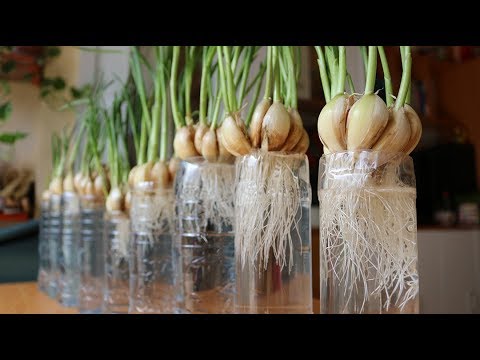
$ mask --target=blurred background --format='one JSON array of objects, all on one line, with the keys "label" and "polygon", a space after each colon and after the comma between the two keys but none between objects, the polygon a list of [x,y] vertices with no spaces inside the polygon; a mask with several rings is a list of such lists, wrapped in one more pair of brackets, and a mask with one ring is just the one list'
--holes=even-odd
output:
[{"label": "blurred background", "polygon": [[[417,148],[411,155],[414,159],[417,184],[417,201],[420,297],[421,313],[480,313],[480,243],[479,210],[480,196],[477,186],[480,175],[480,123],[477,119],[476,102],[480,100],[480,47],[451,46],[413,47],[412,88],[411,104],[420,116],[423,124],[422,138]],[[0,46],[0,284],[36,280],[38,264],[37,251],[37,227],[35,222],[42,193],[48,183],[51,166],[51,134],[70,126],[75,118],[75,113],[68,110],[58,111],[62,104],[80,94],[85,87],[95,82],[101,76],[107,81],[118,78],[125,81],[129,70],[128,56],[129,46],[98,47]],[[313,195],[312,205],[314,296],[318,298],[318,207],[317,186],[318,163],[323,151],[316,128],[318,115],[324,104],[316,56],[313,47],[302,47],[302,72],[299,85],[299,109],[310,137],[309,157]],[[363,64],[358,47],[348,47],[347,54],[348,68],[357,89],[362,89],[364,85]],[[401,73],[401,65],[398,47],[385,47],[389,61],[394,89],[398,89]],[[380,65],[376,88],[382,96],[383,76]],[[104,94],[106,104],[117,89],[113,83]],[[141,47],[146,57],[150,56],[150,47]]]}]

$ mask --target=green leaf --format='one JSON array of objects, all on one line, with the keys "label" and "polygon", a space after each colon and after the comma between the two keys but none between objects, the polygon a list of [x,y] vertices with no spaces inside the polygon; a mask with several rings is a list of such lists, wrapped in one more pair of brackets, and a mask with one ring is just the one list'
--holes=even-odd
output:
[{"label": "green leaf", "polygon": [[51,90],[49,88],[45,88],[41,90],[40,93],[41,98],[44,98],[50,94]]},{"label": "green leaf", "polygon": [[14,144],[15,142],[24,138],[29,134],[21,132],[16,131],[18,132],[8,133],[6,133],[0,134],[0,141],[1,143],[10,144]]},{"label": "green leaf", "polygon": [[11,89],[10,88],[10,83],[9,85],[8,81],[2,80],[0,80],[0,85],[2,89],[2,91],[4,96],[9,94]]},{"label": "green leaf", "polygon": [[53,87],[57,90],[62,90],[64,89],[66,85],[64,80],[60,77],[57,77],[53,79],[53,84],[52,82]]},{"label": "green leaf", "polygon": [[46,53],[47,57],[56,57],[60,55],[61,51],[59,47],[50,46],[52,47],[47,47]]},{"label": "green leaf", "polygon": [[63,111],[67,109],[71,109],[77,106],[85,105],[89,104],[90,100],[87,98],[80,98],[71,101],[65,104],[58,109],[59,111]]},{"label": "green leaf", "polygon": [[16,64],[14,60],[9,60],[4,63],[3,63],[1,67],[1,71],[6,74],[7,74],[13,70],[16,66]]},{"label": "green leaf", "polygon": [[12,106],[10,102],[3,103],[5,104],[0,105],[0,122],[5,122],[11,114],[12,110]]},{"label": "green leaf", "polygon": [[75,87],[71,87],[70,90],[70,91],[72,98],[77,99],[87,97],[91,92],[91,86],[92,85],[88,84],[80,88]]}]

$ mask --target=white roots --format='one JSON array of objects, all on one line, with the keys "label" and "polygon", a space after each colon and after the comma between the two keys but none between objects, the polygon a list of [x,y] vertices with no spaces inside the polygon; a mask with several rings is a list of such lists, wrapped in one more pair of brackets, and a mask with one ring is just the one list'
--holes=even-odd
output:
[{"label": "white roots", "polygon": [[272,252],[278,265],[282,268],[287,265],[287,247],[289,251],[288,258],[289,272],[293,264],[293,253],[292,234],[297,234],[300,240],[300,223],[302,209],[301,202],[307,197],[310,201],[311,189],[309,185],[309,174],[304,155],[283,155],[276,153],[259,151],[237,159],[236,170],[236,185],[235,208],[236,213],[235,230],[235,240],[236,256],[240,256],[242,269],[247,262],[250,267],[260,266],[266,270],[268,266],[269,255]]},{"label": "white roots", "polygon": [[163,234],[170,234],[173,228],[174,210],[174,199],[172,189],[162,189],[150,186],[148,181],[133,190],[132,205],[130,214],[131,224],[131,229],[134,234],[145,236],[152,242],[156,236]]},{"label": "white roots", "polygon": [[319,181],[323,181],[320,185],[319,195],[320,205],[320,231],[322,272],[321,276],[323,283],[329,281],[330,291],[337,294],[338,312],[363,312],[368,302],[379,299],[382,307],[387,311],[392,305],[401,309],[410,301],[417,297],[418,289],[415,188],[412,162],[410,158],[399,155],[386,157],[382,154],[373,152],[347,152],[332,154],[322,158]]},{"label": "white roots", "polygon": [[129,219],[127,215],[123,212],[119,211],[113,211],[108,213],[107,222],[107,228],[109,232],[108,237],[109,241],[107,246],[111,247],[107,250],[113,253],[118,253],[118,256],[113,256],[115,260],[115,266],[118,266],[120,262],[128,257],[129,228]]},{"label": "white roots", "polygon": [[205,225],[209,223],[220,230],[222,229],[233,228],[234,212],[234,207],[233,203],[234,195],[234,183],[235,177],[234,167],[230,165],[214,164],[210,166],[205,166],[201,168],[201,175],[202,185],[200,194],[200,198],[203,202]]},{"label": "white roots", "polygon": [[233,165],[218,163],[212,163],[208,162],[202,158],[193,158],[188,161],[184,161],[176,181],[177,206],[179,219],[181,223],[181,232],[192,232],[197,233],[214,232],[223,233],[232,231],[234,215],[234,191],[235,169]]}]

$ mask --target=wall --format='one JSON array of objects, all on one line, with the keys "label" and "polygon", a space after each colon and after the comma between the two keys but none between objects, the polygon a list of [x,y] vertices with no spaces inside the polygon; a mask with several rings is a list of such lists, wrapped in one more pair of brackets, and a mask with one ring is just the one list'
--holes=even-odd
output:
[{"label": "wall", "polygon": [[[26,132],[30,135],[25,139],[18,142],[15,148],[14,163],[19,167],[32,168],[35,173],[36,192],[37,206],[41,195],[42,190],[46,188],[49,175],[51,171],[51,149],[50,144],[52,132],[61,130],[66,125],[71,125],[74,120],[74,114],[70,112],[57,112],[52,110],[40,100],[38,88],[31,84],[20,82],[11,82],[11,98],[13,109],[12,117],[1,130],[10,131],[17,130]],[[61,55],[50,63],[46,69],[47,76],[62,76],[68,84],[75,84],[77,79],[78,56],[79,50],[72,47],[62,47]]]},{"label": "wall", "polygon": [[418,265],[420,288],[420,313],[460,313],[464,314],[475,313],[480,313],[480,232],[476,230],[418,230]]},{"label": "wall", "polygon": [[445,118],[462,123],[467,128],[468,136],[475,148],[476,156],[477,184],[480,184],[480,122],[478,121],[479,113],[476,105],[480,96],[480,59],[474,59],[461,64],[442,62],[435,63],[434,72],[434,77],[437,87],[437,94],[438,113]]}]

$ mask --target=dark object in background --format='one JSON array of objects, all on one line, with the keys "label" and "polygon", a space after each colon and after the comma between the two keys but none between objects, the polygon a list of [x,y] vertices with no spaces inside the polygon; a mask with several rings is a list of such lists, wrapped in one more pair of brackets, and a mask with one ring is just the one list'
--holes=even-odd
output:
[{"label": "dark object in background", "polygon": [[38,230],[39,224],[38,220],[30,220],[23,223],[16,224],[6,227],[0,228],[0,243],[19,239],[25,237],[35,236],[38,234]]},{"label": "dark object in background", "polygon": [[0,227],[0,283],[32,281],[36,281],[38,266],[38,220],[30,220],[30,221],[6,227]]},{"label": "dark object in background", "polygon": [[435,211],[442,208],[442,194],[447,192],[451,201],[450,205],[455,211],[458,205],[455,200],[463,194],[465,194],[477,192],[475,151],[473,145],[469,144],[448,143],[435,146],[431,148],[414,152],[411,155],[414,161],[417,186],[417,216],[418,224],[423,225],[430,225],[435,223],[434,215]]},{"label": "dark object in background", "polygon": [[318,193],[318,181],[319,161],[323,153],[323,145],[319,138],[317,129],[316,125],[312,126],[304,126],[308,134],[309,134],[310,144],[308,151],[306,153],[308,160],[309,164],[310,178],[310,182],[312,190],[312,206],[319,206]]}]

